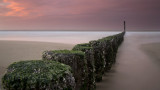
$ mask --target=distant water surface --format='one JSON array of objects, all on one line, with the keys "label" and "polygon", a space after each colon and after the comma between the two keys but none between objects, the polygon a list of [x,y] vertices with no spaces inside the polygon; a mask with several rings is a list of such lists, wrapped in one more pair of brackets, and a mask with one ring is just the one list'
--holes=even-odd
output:
[{"label": "distant water surface", "polygon": [[91,40],[93,40],[100,39],[100,38],[115,34],[120,33],[118,32],[109,32],[105,31],[107,32],[102,31],[98,32],[100,31],[0,31],[0,40],[6,40],[23,41],[31,41],[48,42],[53,42],[60,43],[71,44],[86,43]]}]

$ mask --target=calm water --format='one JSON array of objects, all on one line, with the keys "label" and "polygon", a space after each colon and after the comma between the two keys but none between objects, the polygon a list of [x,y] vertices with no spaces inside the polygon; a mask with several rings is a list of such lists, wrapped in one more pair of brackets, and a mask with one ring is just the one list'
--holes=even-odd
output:
[{"label": "calm water", "polygon": [[[149,57],[151,56],[147,54],[140,48],[144,46],[143,45],[155,43],[160,43],[160,32],[127,32],[124,38],[124,41],[120,47],[117,54],[117,61],[110,73],[105,73],[107,74],[103,77],[103,81],[97,84],[97,90],[160,90],[160,60],[155,58]],[[160,50],[160,48],[156,47],[150,47],[151,49],[153,48],[157,48],[157,50]],[[157,51],[158,53],[160,55],[160,51]]]},{"label": "calm water", "polygon": [[73,44],[82,43],[86,43],[91,40],[95,40],[100,38],[105,37],[109,35],[112,35],[120,32],[102,32],[102,31],[100,32],[96,31],[98,32],[93,31],[91,32],[83,31],[85,32],[81,31],[0,31],[0,40],[8,40],[25,41],[32,41],[49,42],[53,42],[60,43]]}]

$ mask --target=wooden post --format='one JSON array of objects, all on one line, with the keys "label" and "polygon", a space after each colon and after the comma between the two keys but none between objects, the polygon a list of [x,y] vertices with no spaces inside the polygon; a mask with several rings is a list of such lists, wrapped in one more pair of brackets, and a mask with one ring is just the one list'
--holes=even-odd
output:
[{"label": "wooden post", "polygon": [[126,30],[126,24],[124,20],[124,33]]}]

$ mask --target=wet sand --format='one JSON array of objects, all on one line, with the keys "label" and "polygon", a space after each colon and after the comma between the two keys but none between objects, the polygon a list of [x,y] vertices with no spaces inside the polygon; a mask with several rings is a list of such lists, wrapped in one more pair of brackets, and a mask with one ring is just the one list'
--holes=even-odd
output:
[{"label": "wet sand", "polygon": [[141,49],[152,59],[155,60],[155,61],[160,63],[160,43],[148,43],[150,44],[145,44],[141,45]]},{"label": "wet sand", "polygon": [[159,37],[160,39],[160,33],[159,35],[151,34],[153,35],[137,34],[129,35],[129,33],[128,32],[125,36],[124,41],[120,47],[117,54],[117,61],[110,72],[105,74],[103,78],[103,81],[99,83],[97,83],[97,89],[95,90],[160,90],[160,62],[159,64],[160,58],[160,42]]},{"label": "wet sand", "polygon": [[[14,62],[20,61],[23,60],[40,60],[42,55],[42,52],[46,50],[52,50],[69,49],[73,49],[71,48],[75,45],[70,44],[54,43],[37,42],[23,41],[0,41],[0,77],[1,78],[2,77],[5,72],[7,67],[8,67],[8,65]],[[0,85],[0,90],[1,90],[1,86],[2,88],[1,84]],[[1,83],[1,80],[2,79],[0,79],[0,84]]]}]

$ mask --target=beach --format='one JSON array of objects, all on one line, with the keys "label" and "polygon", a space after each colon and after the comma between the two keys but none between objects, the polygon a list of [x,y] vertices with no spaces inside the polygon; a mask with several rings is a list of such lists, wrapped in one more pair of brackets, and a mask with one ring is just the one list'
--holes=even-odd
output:
[{"label": "beach", "polygon": [[[159,84],[160,82],[160,77],[159,79],[160,73],[160,62],[159,64],[160,56],[160,32],[127,32],[124,38],[124,42],[120,45],[117,55],[116,61],[117,61],[113,67],[110,72],[106,73],[103,77],[103,78],[102,82],[97,83],[97,89],[95,90],[120,90],[118,89],[125,90],[159,90],[160,88]],[[40,60],[42,55],[42,51],[49,50],[72,49],[75,44],[88,42],[89,40],[97,39],[101,38],[99,36],[104,37],[105,34],[102,32],[97,35],[95,34],[89,34],[84,35],[82,41],[81,38],[81,33],[77,36],[73,36],[76,37],[77,41],[73,38],[71,38],[72,37],[66,35],[66,37],[70,37],[66,41],[68,42],[66,43],[61,43],[66,39],[64,36],[63,38],[65,38],[64,40],[61,38],[61,42],[52,42],[30,41],[8,40],[0,40],[0,77],[2,77],[6,70],[6,69],[11,63],[23,60]],[[60,39],[56,37],[55,39]],[[90,38],[89,39],[86,37],[90,37]],[[92,39],[91,37],[95,37]],[[0,86],[2,88],[1,83]],[[87,38],[87,40],[84,39]]]},{"label": "beach", "polygon": [[[42,52],[46,50],[61,50],[66,49],[70,50],[72,49],[74,45],[81,43],[86,43],[90,41],[90,40],[94,40],[111,35],[113,35],[120,32],[110,32],[100,31],[102,32],[94,31],[90,31],[92,32],[86,31],[83,32],[79,31],[0,31],[0,79],[4,74],[5,72],[7,67],[14,62],[16,62],[26,60],[41,60],[42,58]],[[0,88],[2,88],[1,82],[1,78],[0,81]]]}]

